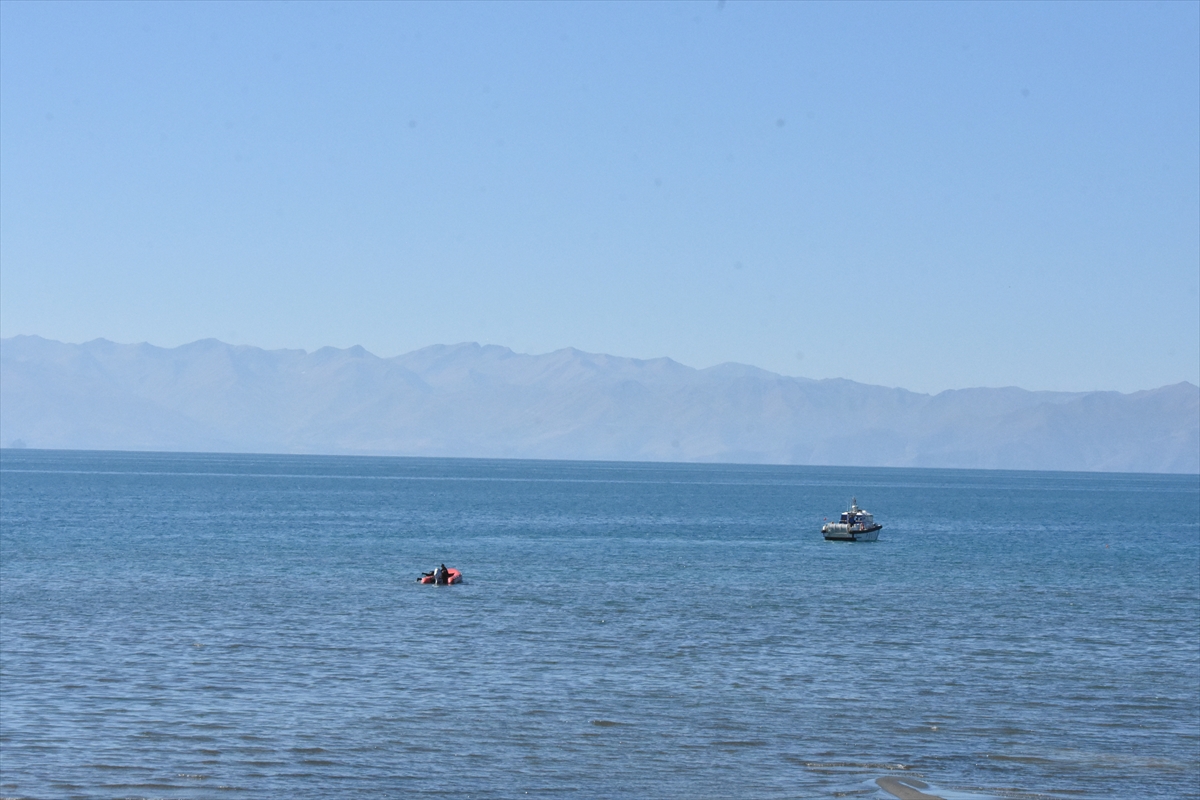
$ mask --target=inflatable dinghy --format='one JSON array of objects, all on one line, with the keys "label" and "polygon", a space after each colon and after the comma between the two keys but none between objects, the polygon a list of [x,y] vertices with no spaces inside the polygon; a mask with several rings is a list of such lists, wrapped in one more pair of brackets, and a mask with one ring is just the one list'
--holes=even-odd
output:
[{"label": "inflatable dinghy", "polygon": [[[459,570],[452,568],[447,569],[448,576],[446,581],[447,585],[457,584],[462,582],[462,575]],[[417,579],[417,582],[424,584],[435,584],[435,576],[431,575],[423,575]]]}]

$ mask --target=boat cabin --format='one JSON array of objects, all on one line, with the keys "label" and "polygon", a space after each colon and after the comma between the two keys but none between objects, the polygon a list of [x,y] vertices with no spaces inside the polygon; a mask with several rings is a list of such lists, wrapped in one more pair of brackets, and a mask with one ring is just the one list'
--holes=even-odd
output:
[{"label": "boat cabin", "polygon": [[874,526],[873,515],[859,508],[854,497],[850,510],[841,514],[840,523],[852,526],[860,526],[865,529]]}]

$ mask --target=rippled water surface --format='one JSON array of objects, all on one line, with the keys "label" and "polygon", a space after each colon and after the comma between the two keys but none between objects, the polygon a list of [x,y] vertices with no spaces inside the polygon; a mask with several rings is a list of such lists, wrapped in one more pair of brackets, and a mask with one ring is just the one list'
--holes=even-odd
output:
[{"label": "rippled water surface", "polygon": [[[0,457],[0,791],[5,797],[393,797],[410,794],[482,797],[882,797],[876,777],[919,776],[946,797],[1200,797],[1200,479],[1179,476],[267,456],[83,453],[5,450]],[[877,544],[825,543],[818,532],[822,519],[844,509],[853,494],[886,525]],[[464,571],[464,586],[418,586],[413,578],[443,561]]]}]

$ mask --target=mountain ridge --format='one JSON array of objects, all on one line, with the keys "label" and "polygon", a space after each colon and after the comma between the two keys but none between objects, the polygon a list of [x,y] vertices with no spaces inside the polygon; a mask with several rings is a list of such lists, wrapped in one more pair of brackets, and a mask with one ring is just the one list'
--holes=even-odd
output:
[{"label": "mountain ridge", "polygon": [[1200,473],[1200,389],[1187,382],[1136,392],[1032,392],[1016,387],[951,389],[931,395],[846,380],[791,377],[732,362],[697,370],[668,358],[636,359],[564,348],[542,355],[521,354],[501,345],[434,345],[393,357],[378,357],[361,347],[270,350],[206,339],[171,348],[97,340],[71,345],[31,335],[0,339],[0,443],[64,449],[126,449],[615,460],[681,461]]}]

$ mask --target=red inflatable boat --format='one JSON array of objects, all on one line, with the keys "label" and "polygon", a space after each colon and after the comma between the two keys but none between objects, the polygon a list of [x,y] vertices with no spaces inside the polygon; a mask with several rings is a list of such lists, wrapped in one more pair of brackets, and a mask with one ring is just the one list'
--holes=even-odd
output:
[{"label": "red inflatable boat", "polygon": [[[447,584],[456,584],[462,582],[462,575],[459,570],[452,568],[447,568],[448,577],[447,578]],[[423,575],[416,580],[422,584],[435,584],[435,577],[432,575]]]}]

